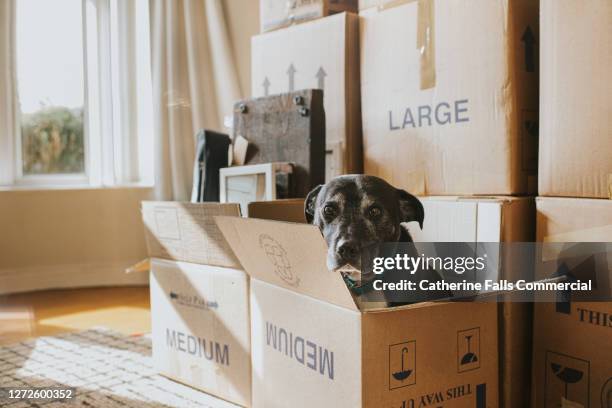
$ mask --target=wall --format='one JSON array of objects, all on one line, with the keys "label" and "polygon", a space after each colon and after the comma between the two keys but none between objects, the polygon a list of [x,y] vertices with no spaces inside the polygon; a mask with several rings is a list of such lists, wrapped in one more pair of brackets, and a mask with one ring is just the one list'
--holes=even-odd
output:
[{"label": "wall", "polygon": [[45,190],[37,191],[0,191],[0,293],[17,292],[50,287],[66,287],[126,284],[146,284],[147,274],[124,274],[125,268],[145,258],[146,254],[140,210],[140,201],[151,198],[151,190],[143,188],[117,188],[111,189]]}]

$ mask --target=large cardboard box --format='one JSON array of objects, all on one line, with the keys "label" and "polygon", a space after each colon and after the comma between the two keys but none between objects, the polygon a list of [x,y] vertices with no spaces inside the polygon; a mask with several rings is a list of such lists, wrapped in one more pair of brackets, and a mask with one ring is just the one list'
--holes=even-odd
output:
[{"label": "large cardboard box", "polygon": [[[425,220],[421,231],[416,223],[409,225],[411,234],[415,242],[452,242],[491,243],[495,242],[512,243],[533,241],[535,236],[535,203],[532,197],[447,197],[420,197],[425,211]],[[530,372],[531,367],[532,305],[511,298],[499,304],[499,324],[500,406],[507,408],[522,408],[529,405]],[[506,253],[506,257],[502,252],[498,269],[497,278],[513,280],[521,278],[530,280],[532,276],[526,275],[524,267],[527,260],[519,261]]]},{"label": "large cardboard box", "polygon": [[251,322],[254,407],[401,407],[433,406],[476,407],[498,406],[497,308],[493,303],[428,303],[362,312],[357,307],[341,276],[328,271],[325,263],[326,245],[318,229],[310,225],[232,217],[216,217],[219,227],[251,278]]},{"label": "large cardboard box", "polygon": [[289,1],[285,0],[260,0],[260,20],[261,32],[265,32],[295,24],[323,17],[340,12],[356,12],[358,7],[358,0],[293,0]]},{"label": "large cardboard box", "polygon": [[251,375],[250,352],[249,291],[248,278],[219,231],[212,217],[220,214],[240,216],[239,204],[155,202],[143,202],[142,209],[151,261],[150,284],[152,324],[152,356],[155,367],[163,375],[240,405],[248,407],[251,403]]},{"label": "large cardboard box", "polygon": [[[578,302],[572,301],[554,304],[548,303],[535,303],[534,325],[532,407],[536,408],[563,407],[580,407],[603,408],[612,406],[612,321],[612,302]],[[537,241],[544,243],[560,242],[565,243],[612,242],[612,201],[598,199],[553,198],[538,198],[536,202],[537,210]],[[603,267],[609,276],[612,258],[608,252],[607,258],[596,264],[596,268]],[[551,251],[547,251],[547,256],[551,256]]]},{"label": "large cardboard box", "polygon": [[252,37],[252,96],[256,97],[288,92],[300,89],[315,88],[324,90],[324,103],[326,126],[326,179],[344,173],[360,173],[362,169],[362,152],[359,77],[359,22],[357,14],[342,13],[303,24]]},{"label": "large cardboard box", "polygon": [[554,196],[612,198],[612,76],[610,68],[612,63],[612,1],[541,0],[541,83],[540,108],[539,195]]},{"label": "large cardboard box", "polygon": [[427,1],[385,2],[382,7],[372,7],[361,11],[361,90],[365,172],[384,178],[393,184],[420,195],[455,194],[490,194],[505,195],[535,192],[537,164],[538,70],[537,60],[538,26],[538,2],[527,0],[479,0],[467,2],[458,0],[439,2]]}]

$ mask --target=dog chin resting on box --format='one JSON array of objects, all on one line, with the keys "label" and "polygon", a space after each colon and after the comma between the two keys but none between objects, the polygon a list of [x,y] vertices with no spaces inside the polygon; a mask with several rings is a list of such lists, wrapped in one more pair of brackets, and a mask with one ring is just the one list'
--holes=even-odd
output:
[{"label": "dog chin resting on box", "polygon": [[390,295],[389,293],[374,289],[374,282],[378,280],[390,283],[406,279],[417,283],[424,279],[433,282],[440,280],[440,275],[434,270],[419,270],[413,274],[390,271],[386,271],[381,275],[373,274],[371,262],[362,260],[371,260],[379,256],[395,256],[398,251],[410,251],[409,256],[417,256],[412,246],[407,245],[395,247],[390,243],[413,242],[409,232],[402,224],[415,221],[422,227],[425,218],[423,205],[416,197],[403,190],[395,188],[381,178],[364,175],[346,175],[336,177],[324,185],[319,185],[310,192],[305,201],[305,215],[308,223],[318,226],[328,246],[327,265],[330,270],[341,273],[361,309],[393,306],[450,297],[450,293],[423,291],[417,290]]}]

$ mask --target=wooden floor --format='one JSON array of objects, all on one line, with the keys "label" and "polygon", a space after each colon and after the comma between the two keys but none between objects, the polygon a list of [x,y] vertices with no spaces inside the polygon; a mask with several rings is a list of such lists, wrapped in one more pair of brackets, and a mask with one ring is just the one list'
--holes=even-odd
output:
[{"label": "wooden floor", "polygon": [[84,330],[98,326],[103,326],[125,334],[150,333],[150,320],[149,289],[145,287],[121,287],[119,288],[104,288],[53,290],[11,295],[0,295],[0,344],[12,343],[23,339],[67,332]]}]

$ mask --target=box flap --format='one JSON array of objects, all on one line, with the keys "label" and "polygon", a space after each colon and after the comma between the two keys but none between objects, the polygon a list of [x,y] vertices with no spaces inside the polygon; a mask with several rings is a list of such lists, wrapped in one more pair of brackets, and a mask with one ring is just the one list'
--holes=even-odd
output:
[{"label": "box flap", "polygon": [[306,223],[304,212],[304,198],[297,198],[293,199],[284,199],[269,201],[259,201],[248,203],[248,210],[249,218],[254,218],[301,223]]},{"label": "box flap", "polygon": [[142,206],[142,213],[145,226],[145,234],[149,256],[159,258],[189,262],[199,264],[219,266],[231,268],[241,268],[240,264],[223,237],[214,221],[213,216],[219,215],[240,216],[239,204],[201,203],[160,202],[143,201]]},{"label": "box flap", "polygon": [[358,310],[348,289],[339,273],[329,271],[326,265],[327,246],[317,227],[310,225],[234,217],[219,216],[214,218],[220,230],[248,274],[253,278],[331,303],[352,310]]}]

